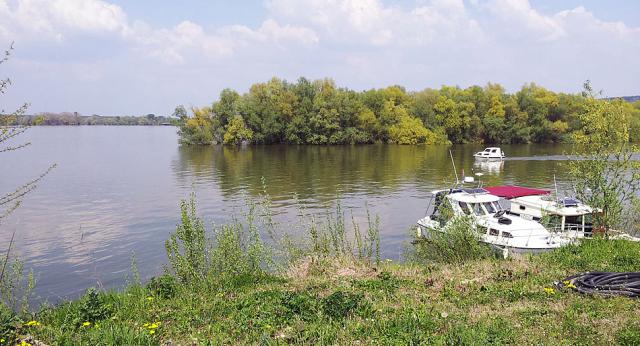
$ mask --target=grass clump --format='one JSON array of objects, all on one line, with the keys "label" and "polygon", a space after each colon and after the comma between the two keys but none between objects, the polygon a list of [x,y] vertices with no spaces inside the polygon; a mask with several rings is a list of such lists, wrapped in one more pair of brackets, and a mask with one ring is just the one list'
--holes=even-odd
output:
[{"label": "grass clump", "polygon": [[479,242],[480,236],[476,230],[473,219],[466,217],[454,217],[447,225],[439,229],[429,232],[428,236],[417,238],[407,255],[410,259],[419,263],[438,263],[459,264],[471,261],[488,258],[494,254],[488,245]]}]

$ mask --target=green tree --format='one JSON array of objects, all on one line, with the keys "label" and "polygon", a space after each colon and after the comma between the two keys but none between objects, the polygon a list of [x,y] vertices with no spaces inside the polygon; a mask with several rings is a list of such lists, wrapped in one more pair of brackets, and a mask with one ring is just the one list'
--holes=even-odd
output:
[{"label": "green tree", "polygon": [[253,131],[247,128],[242,118],[238,116],[231,119],[231,120],[224,135],[224,144],[240,144],[243,142],[250,142],[253,137]]},{"label": "green tree", "polygon": [[[180,119],[179,134],[181,143],[190,145],[194,144],[198,145],[214,143],[214,125],[212,117],[212,109],[209,107],[198,108],[194,107],[192,109],[193,117],[186,117],[180,112]],[[176,110],[182,112],[181,108]]]},{"label": "green tree", "polygon": [[606,232],[613,227],[620,226],[625,207],[635,205],[638,200],[637,194],[640,190],[640,162],[634,160],[632,156],[639,148],[629,142],[629,119],[631,115],[623,100],[616,100],[596,99],[588,80],[585,84],[585,99],[584,112],[579,115],[580,129],[573,135],[575,144],[573,154],[568,162],[569,172],[575,180],[575,186],[578,198],[601,211],[594,214],[595,225],[601,228]]},{"label": "green tree", "polygon": [[215,139],[217,142],[221,142],[229,124],[232,120],[239,115],[238,109],[239,107],[240,96],[236,91],[229,89],[224,89],[220,94],[219,101],[215,102],[212,107],[212,123]]}]

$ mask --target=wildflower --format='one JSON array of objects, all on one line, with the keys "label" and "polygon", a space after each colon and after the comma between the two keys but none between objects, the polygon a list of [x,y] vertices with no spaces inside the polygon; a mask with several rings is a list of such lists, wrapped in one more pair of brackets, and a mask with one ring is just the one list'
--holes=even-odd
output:
[{"label": "wildflower", "polygon": [[0,343],[4,343],[5,341],[5,339],[1,338],[0,339]]},{"label": "wildflower", "polygon": [[27,321],[26,326],[40,326],[41,324],[40,322],[33,320],[28,322]]},{"label": "wildflower", "polygon": [[547,294],[551,294],[549,295],[555,294],[555,290],[553,288],[549,287],[545,287],[544,290]]},{"label": "wildflower", "polygon": [[87,327],[91,325],[91,322],[85,321],[87,322],[83,322],[82,325],[82,327]]},{"label": "wildflower", "polygon": [[32,346],[32,344],[24,340],[22,340],[20,344],[20,346]]},{"label": "wildflower", "polygon": [[152,301],[154,298],[150,296],[145,298],[147,299],[145,300],[149,301]]},{"label": "wildflower", "polygon": [[149,331],[150,336],[151,335],[155,334],[156,331],[152,329],[152,330]]}]

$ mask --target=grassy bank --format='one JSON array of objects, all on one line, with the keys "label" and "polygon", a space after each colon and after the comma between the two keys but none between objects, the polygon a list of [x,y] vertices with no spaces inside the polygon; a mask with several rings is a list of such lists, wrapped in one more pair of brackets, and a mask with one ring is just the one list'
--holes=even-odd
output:
[{"label": "grassy bank", "polygon": [[399,263],[375,260],[375,221],[361,238],[345,237],[344,219],[339,211],[322,227],[311,226],[311,240],[283,265],[266,269],[273,254],[255,232],[259,223],[227,225],[208,232],[186,202],[181,225],[167,245],[172,265],[165,274],[143,284],[132,284],[122,291],[98,292],[91,290],[81,299],[42,309],[38,313],[18,316],[3,310],[0,325],[4,345],[29,336],[29,343],[76,345],[123,344],[131,345],[180,344],[435,344],[468,345],[497,344],[640,344],[640,300],[620,297],[609,298],[583,295],[554,287],[555,282],[577,272],[598,270],[615,271],[637,271],[640,266],[640,243],[594,240],[542,255],[499,260],[488,256],[457,257],[455,265],[442,260],[427,262],[416,260]]}]

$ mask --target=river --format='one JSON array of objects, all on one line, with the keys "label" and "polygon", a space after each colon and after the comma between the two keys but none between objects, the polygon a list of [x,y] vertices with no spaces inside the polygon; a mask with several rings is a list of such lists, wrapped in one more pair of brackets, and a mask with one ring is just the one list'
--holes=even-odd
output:
[{"label": "river", "polygon": [[247,197],[257,197],[263,189],[262,176],[271,197],[276,221],[282,225],[296,225],[300,206],[309,212],[320,212],[335,205],[338,199],[350,221],[352,212],[357,223],[366,223],[366,209],[380,217],[382,254],[384,258],[399,259],[409,239],[409,230],[417,219],[424,215],[431,190],[450,185],[455,179],[449,154],[451,149],[458,172],[479,173],[484,184],[521,184],[526,186],[552,188],[555,174],[561,189],[569,187],[562,166],[563,153],[571,149],[562,145],[502,145],[508,157],[503,163],[476,164],[472,156],[483,145],[429,146],[367,145],[351,146],[252,146],[239,148],[180,146],[174,127],[33,127],[18,139],[33,143],[24,149],[0,154],[0,196],[36,177],[54,162],[58,165],[23,201],[22,206],[0,225],[0,249],[7,249],[12,232],[16,232],[15,252],[37,276],[36,297],[54,302],[79,296],[87,287],[119,288],[130,278],[133,258],[143,279],[160,273],[166,261],[164,242],[179,221],[179,201],[195,191],[199,210],[209,225],[227,222],[235,215],[240,216]]}]

